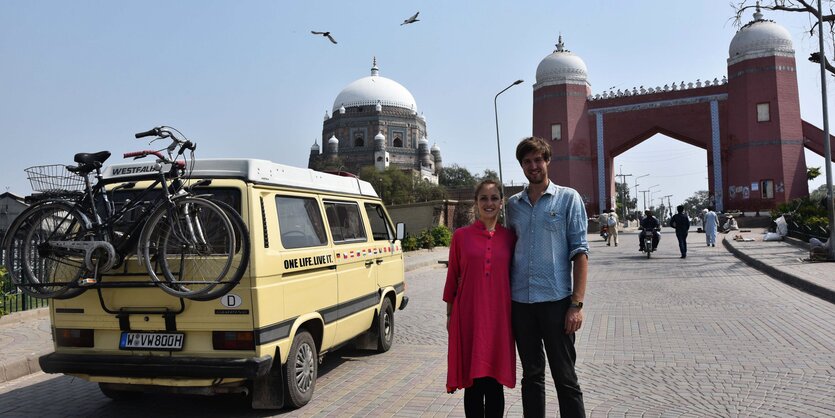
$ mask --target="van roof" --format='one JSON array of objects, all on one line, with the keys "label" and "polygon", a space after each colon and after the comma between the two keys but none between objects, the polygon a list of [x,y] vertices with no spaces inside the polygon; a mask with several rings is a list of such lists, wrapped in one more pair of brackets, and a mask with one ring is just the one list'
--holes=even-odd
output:
[{"label": "van roof", "polygon": [[[227,159],[200,159],[194,160],[194,166],[190,173],[191,178],[235,178],[254,183],[359,195],[378,197],[377,193],[369,182],[353,177],[348,177],[325,173],[310,169],[295,167],[276,163],[266,160],[254,159],[225,158]],[[103,178],[109,182],[121,180],[129,181],[137,177],[147,177],[149,173],[154,173],[154,162],[144,161],[134,163],[114,164],[107,167],[103,173]]]}]

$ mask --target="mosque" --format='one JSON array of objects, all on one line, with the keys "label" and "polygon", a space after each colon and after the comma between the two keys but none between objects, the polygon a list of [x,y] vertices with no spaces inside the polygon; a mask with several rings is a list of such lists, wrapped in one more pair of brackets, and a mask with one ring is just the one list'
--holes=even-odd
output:
[{"label": "mosque", "polygon": [[443,167],[440,149],[437,144],[429,147],[426,119],[418,110],[414,97],[406,88],[394,80],[382,76],[374,58],[370,75],[354,81],[346,86],[336,97],[330,115],[326,110],[322,130],[322,150],[316,142],[311,146],[308,168],[358,173],[362,167],[373,166],[381,171],[391,167],[409,171],[434,184],[438,184],[438,174]]},{"label": "mosque", "polygon": [[533,135],[550,140],[553,154],[548,176],[557,183],[575,188],[585,200],[588,213],[595,214],[615,205],[615,187],[614,158],[656,134],[662,134],[706,150],[710,195],[717,210],[759,211],[773,209],[779,204],[808,195],[804,147],[824,156],[823,131],[801,118],[797,80],[797,67],[791,34],[776,22],[764,18],[758,6],[753,20],[741,27],[730,42],[727,59],[727,76],[702,81],[674,83],[656,87],[642,87],[592,94],[586,65],[582,59],[567,49],[560,36],[556,49],[539,63],[533,88]]}]

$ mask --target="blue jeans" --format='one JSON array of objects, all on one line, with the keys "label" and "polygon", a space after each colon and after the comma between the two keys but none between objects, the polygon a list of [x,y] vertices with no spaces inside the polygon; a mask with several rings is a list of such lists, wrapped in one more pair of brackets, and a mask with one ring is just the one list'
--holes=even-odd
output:
[{"label": "blue jeans", "polygon": [[687,248],[687,246],[686,239],[688,235],[688,231],[680,232],[676,231],[676,236],[678,241],[680,252],[682,256],[686,256]]}]

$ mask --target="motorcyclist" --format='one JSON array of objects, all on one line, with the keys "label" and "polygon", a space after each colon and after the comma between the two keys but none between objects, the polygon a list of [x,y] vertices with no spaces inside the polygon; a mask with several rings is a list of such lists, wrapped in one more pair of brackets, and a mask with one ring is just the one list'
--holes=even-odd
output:
[{"label": "motorcyclist", "polygon": [[641,233],[639,233],[639,247],[640,251],[644,252],[644,241],[643,243],[644,234],[649,233],[653,234],[652,240],[653,246],[652,250],[656,251],[660,238],[660,224],[657,218],[655,218],[653,212],[649,210],[645,210],[645,217],[641,221]]}]

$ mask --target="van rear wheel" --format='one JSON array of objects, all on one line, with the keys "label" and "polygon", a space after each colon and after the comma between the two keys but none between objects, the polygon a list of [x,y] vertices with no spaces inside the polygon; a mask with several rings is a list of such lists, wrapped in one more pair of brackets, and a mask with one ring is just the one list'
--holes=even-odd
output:
[{"label": "van rear wheel", "polygon": [[318,370],[318,356],[315,343],[309,332],[305,330],[302,330],[297,333],[291,346],[285,370],[287,397],[289,406],[296,408],[304,406],[311,400],[315,387]]},{"label": "van rear wheel", "polygon": [[378,337],[377,352],[382,353],[387,352],[392,346],[394,334],[394,311],[390,299],[385,296],[378,318],[378,328],[377,333]]}]

